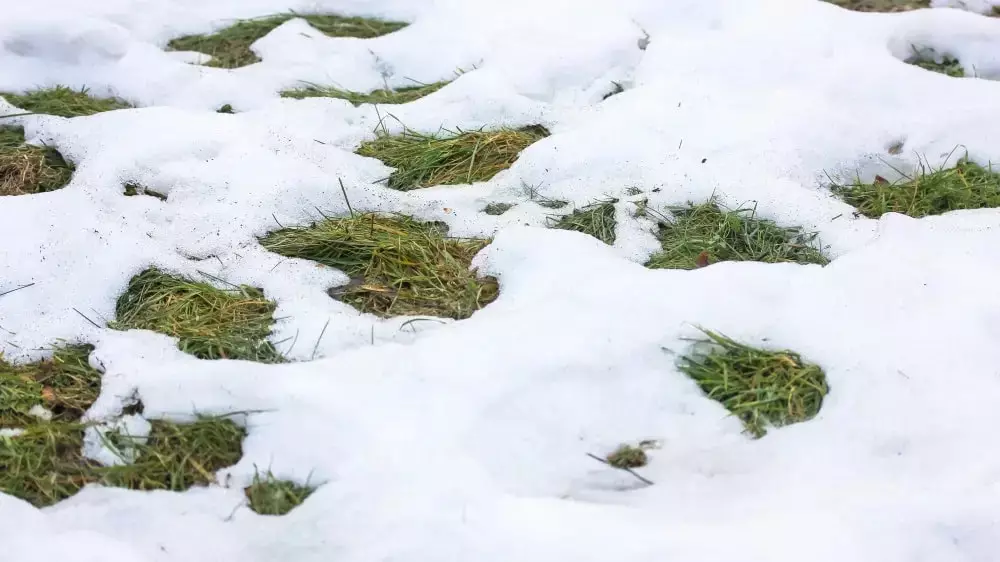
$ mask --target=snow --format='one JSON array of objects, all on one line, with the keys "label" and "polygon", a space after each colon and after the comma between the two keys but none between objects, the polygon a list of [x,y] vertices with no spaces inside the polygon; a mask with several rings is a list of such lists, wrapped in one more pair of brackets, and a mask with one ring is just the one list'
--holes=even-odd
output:
[{"label": "snow", "polygon": [[[316,2],[285,0],[38,0],[0,7],[0,91],[64,84],[122,96],[144,107],[83,118],[21,117],[30,141],[54,145],[79,167],[70,186],[58,192],[0,200],[0,290],[35,284],[0,298],[0,351],[15,362],[33,360],[58,339],[96,344],[91,361],[106,371],[101,394],[86,418],[113,424],[127,401],[138,394],[147,419],[189,420],[199,413],[247,412],[243,460],[218,474],[219,486],[179,493],[145,493],[94,487],[43,511],[0,494],[0,537],[12,562],[62,554],[101,562],[564,560],[987,562],[1000,552],[1000,452],[994,445],[1000,398],[1000,212],[963,211],[917,220],[895,215],[865,220],[826,192],[827,177],[897,177],[927,161],[936,166],[957,147],[983,165],[1000,158],[1000,19],[944,8],[889,15],[852,13],[813,0],[327,0]],[[501,298],[468,320],[441,324],[364,316],[324,294],[344,273],[264,252],[254,238],[277,227],[348,212],[339,177],[355,210],[394,211],[448,223],[455,235],[496,236],[475,264],[501,281]],[[277,302],[274,342],[297,340],[286,365],[194,360],[159,333],[99,330],[82,318],[113,318],[115,301],[131,276],[150,266],[258,286]],[[750,441],[731,417],[674,367],[700,325],[749,343],[795,350],[824,369],[832,389],[818,417]],[[647,196],[653,209],[712,196],[731,206],[754,201],[761,216],[818,232],[834,260],[828,267],[726,262],[696,271],[649,271],[639,265],[656,249],[649,222],[632,217],[633,201]],[[388,112],[391,130],[544,124],[555,134],[527,149],[515,165],[489,182],[398,193],[377,185],[389,169],[352,153]],[[196,67],[161,48],[172,37],[286,9],[324,9],[414,22],[402,32],[371,40],[331,39],[291,20],[253,46],[264,62],[233,71]],[[541,229],[550,210],[527,202],[496,218],[478,212],[490,201],[522,202],[526,187],[577,206],[617,195],[618,240],[613,248],[578,233]],[[376,109],[331,99],[280,100],[276,92],[308,80],[361,90],[440,80],[473,68],[442,91],[405,106]],[[259,467],[318,490],[283,518],[260,516],[247,509],[242,491]],[[587,458],[645,438],[661,442],[643,473],[653,487]],[[953,54],[971,76],[951,79],[903,63],[915,46]],[[127,180],[169,195],[168,202],[120,195]],[[615,80],[629,90],[601,102]],[[238,114],[213,113],[228,102]]]}]

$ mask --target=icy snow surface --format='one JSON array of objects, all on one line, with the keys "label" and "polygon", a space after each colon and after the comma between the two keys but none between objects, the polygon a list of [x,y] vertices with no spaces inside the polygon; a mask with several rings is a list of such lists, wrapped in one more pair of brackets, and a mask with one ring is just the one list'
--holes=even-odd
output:
[{"label": "icy snow surface", "polygon": [[[127,98],[143,108],[79,118],[19,117],[32,142],[53,144],[79,167],[70,186],[58,192],[0,199],[0,291],[35,284],[0,298],[0,351],[15,361],[33,360],[58,339],[94,343],[92,362],[106,370],[103,391],[88,418],[112,421],[137,391],[148,419],[250,410],[244,459],[219,474],[219,486],[182,493],[143,493],[95,487],[44,511],[0,494],[2,560],[68,559],[90,562],[634,561],[723,562],[988,562],[1000,557],[1000,291],[1000,211],[987,210],[916,220],[897,215],[865,220],[827,193],[828,176],[897,177],[925,158],[936,166],[957,146],[984,165],[1000,156],[1000,20],[946,7],[900,14],[856,14],[813,0],[254,0],[5,0],[0,7],[0,91],[64,84]],[[275,227],[348,212],[337,179],[341,178],[355,209],[399,212],[448,223],[457,235],[496,236],[476,264],[502,282],[501,298],[469,320],[444,324],[377,320],[329,298],[324,290],[347,279],[342,273],[267,253],[254,240]],[[332,99],[282,100],[276,92],[306,80],[360,90],[440,80],[476,67],[436,94],[404,106],[379,108],[390,126],[423,129],[544,123],[555,134],[527,149],[514,167],[486,183],[398,193],[377,184],[389,169],[352,151],[374,133],[376,109]],[[278,365],[194,360],[161,334],[98,330],[79,315],[112,319],[115,300],[131,276],[149,266],[262,287],[278,304],[275,338],[297,363]],[[832,391],[819,417],[749,441],[737,422],[674,367],[699,325],[750,343],[796,350],[825,369]],[[655,248],[650,223],[633,218],[628,188],[641,188],[654,209],[717,195],[728,205],[755,202],[761,216],[818,231],[834,261],[827,267],[727,262],[695,271],[648,271],[640,265]],[[378,16],[413,22],[399,33],[371,40],[331,39],[292,19],[255,44],[263,63],[232,71],[194,66],[162,49],[171,37],[225,27],[230,21],[289,9]],[[612,249],[584,235],[543,229],[547,209],[525,201],[525,185],[580,206],[601,196],[621,196],[618,241]],[[242,492],[257,466],[319,489],[304,504],[284,517],[262,517],[246,508]],[[661,441],[644,473],[653,487],[587,458],[641,438]],[[953,79],[902,63],[916,45],[956,55],[971,76]],[[169,194],[169,201],[121,195],[126,180]],[[499,218],[478,212],[490,200],[522,203]],[[615,81],[628,90],[602,102]],[[238,114],[213,113],[228,102]]]}]

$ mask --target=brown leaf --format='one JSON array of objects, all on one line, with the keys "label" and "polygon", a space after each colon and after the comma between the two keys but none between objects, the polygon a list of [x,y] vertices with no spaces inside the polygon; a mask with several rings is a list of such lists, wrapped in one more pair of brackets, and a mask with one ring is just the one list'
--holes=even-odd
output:
[{"label": "brown leaf", "polygon": [[874,181],[875,184],[880,185],[889,184],[888,180],[883,177],[879,175],[876,175]]},{"label": "brown leaf", "polygon": [[698,268],[702,268],[707,266],[710,264],[708,251],[703,251],[696,257],[696,264]]}]

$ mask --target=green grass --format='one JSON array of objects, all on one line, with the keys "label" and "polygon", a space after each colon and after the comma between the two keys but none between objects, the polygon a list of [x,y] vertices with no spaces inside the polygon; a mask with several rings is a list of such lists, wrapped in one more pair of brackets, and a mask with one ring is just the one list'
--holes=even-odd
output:
[{"label": "green grass", "polygon": [[363,104],[402,104],[411,102],[436,92],[452,81],[441,81],[430,84],[411,86],[394,89],[378,89],[365,93],[315,85],[311,85],[301,88],[283,91],[280,96],[287,98],[300,99],[320,97],[336,98],[345,100],[356,106]]},{"label": "green grass", "polygon": [[952,77],[964,77],[965,73],[964,69],[960,62],[949,54],[938,55],[935,50],[930,48],[920,49],[914,46],[912,56],[905,60],[906,63],[934,72],[946,75]]},{"label": "green grass", "polygon": [[956,210],[1000,207],[1000,174],[963,158],[954,167],[928,171],[925,167],[918,175],[904,178],[901,182],[891,183],[881,179],[868,184],[857,181],[850,185],[834,185],[832,191],[850,205],[854,206],[859,214],[871,218],[878,218],[889,212],[901,213],[917,218]]},{"label": "green grass", "polygon": [[154,268],[147,270],[132,278],[125,292],[118,300],[116,308],[116,321],[108,325],[119,330],[142,329],[155,331],[178,338],[178,348],[201,359],[239,359],[271,363],[283,361],[281,355],[268,340],[273,321],[274,303],[266,299],[260,289],[244,286],[234,286],[224,289],[182,277],[169,275]]},{"label": "green grass", "polygon": [[101,373],[89,365],[88,360],[92,347],[87,345],[66,345],[55,348],[51,358],[28,364],[16,366],[6,362],[0,355],[0,428],[14,428],[38,422],[38,418],[28,413],[33,407],[41,406],[52,412],[52,420],[67,422],[78,420],[97,398],[100,390]]},{"label": "green grass", "polygon": [[325,220],[308,227],[277,230],[261,239],[262,246],[282,256],[311,260],[341,270],[353,280],[347,286],[331,289],[331,295],[363,312],[385,317],[404,315],[441,317],[464,319],[494,300],[498,294],[498,286],[493,278],[480,279],[469,269],[473,256],[487,244],[487,240],[447,238],[445,226],[435,223],[422,223],[404,216],[379,216],[372,214],[360,214],[351,217]]},{"label": "green grass", "polygon": [[616,199],[602,200],[578,209],[567,215],[547,218],[550,226],[554,228],[579,232],[592,236],[609,245],[613,245],[616,238],[615,204],[619,201]]},{"label": "green grass", "polygon": [[296,17],[302,18],[319,31],[331,37],[373,38],[393,32],[406,27],[406,23],[383,21],[372,19],[331,15],[287,13],[247,20],[242,20],[213,34],[184,36],[174,39],[168,43],[168,49],[178,51],[196,51],[213,57],[205,66],[233,69],[261,61],[250,49],[251,44],[260,39],[282,24]]},{"label": "green grass", "polygon": [[121,466],[105,467],[82,457],[84,425],[62,422],[40,423],[26,427],[24,433],[13,437],[0,437],[0,491],[25,500],[38,507],[49,506],[73,495],[88,483],[139,490],[161,490],[182,491],[194,486],[211,484],[215,481],[214,472],[235,464],[241,458],[244,430],[229,420],[222,418],[201,418],[193,423],[183,424],[161,421],[152,421],[152,430],[147,440],[134,440],[137,457],[134,463]]},{"label": "green grass", "polygon": [[278,516],[286,514],[299,505],[313,492],[313,488],[298,485],[292,482],[279,480],[269,473],[262,478],[259,474],[255,475],[252,485],[245,489],[245,494],[249,502],[250,508],[257,513],[263,515],[273,515]]},{"label": "green grass", "polygon": [[644,466],[648,463],[648,458],[646,453],[641,447],[637,447],[626,444],[622,444],[613,452],[606,457],[608,464],[616,468],[625,469],[637,468]]},{"label": "green grass", "polygon": [[73,167],[67,163],[60,153],[52,148],[26,145],[23,129],[18,127],[0,127],[0,196],[33,194],[57,190],[69,183],[73,173]]},{"label": "green grass", "polygon": [[930,0],[825,0],[834,4],[854,11],[871,12],[899,12],[922,8],[926,8],[930,6]]},{"label": "green grass", "polygon": [[694,353],[680,357],[679,369],[693,379],[708,397],[716,400],[743,422],[746,432],[756,438],[764,436],[769,427],[778,427],[811,419],[819,412],[828,389],[824,373],[818,366],[807,363],[797,354],[791,351],[770,351],[747,346],[717,333],[704,331],[707,338],[698,342],[711,347],[711,351]]},{"label": "green grass", "polygon": [[233,108],[231,104],[225,104],[219,108],[216,112],[216,113],[225,114],[233,114],[235,113]]},{"label": "green grass", "polygon": [[166,201],[167,197],[166,195],[156,191],[148,189],[138,184],[130,183],[124,184],[124,195],[128,196],[147,195],[158,199],[162,201]]},{"label": "green grass", "polygon": [[497,216],[501,215],[505,213],[515,206],[509,203],[504,203],[492,202],[487,205],[483,208],[482,212],[488,215]]},{"label": "green grass", "polygon": [[67,117],[89,116],[98,113],[133,107],[128,102],[117,98],[98,98],[90,96],[87,89],[76,90],[63,86],[57,86],[53,88],[38,89],[22,94],[0,93],[8,102],[29,112]]},{"label": "green grass", "polygon": [[755,208],[723,209],[713,200],[700,204],[668,208],[671,217],[659,216],[658,238],[663,249],[652,257],[645,266],[656,269],[692,269],[723,261],[758,261],[768,263],[791,262],[803,264],[825,264],[829,262],[814,244],[816,235],[803,233],[799,228],[780,227],[772,221],[756,218]]},{"label": "green grass", "polygon": [[399,135],[379,134],[374,140],[363,143],[357,151],[359,155],[376,158],[396,169],[387,179],[389,188],[404,191],[439,185],[461,184],[486,181],[513,165],[521,151],[549,134],[545,127],[532,126],[518,129],[506,128],[468,132],[448,131],[437,134],[425,134],[407,129]]}]

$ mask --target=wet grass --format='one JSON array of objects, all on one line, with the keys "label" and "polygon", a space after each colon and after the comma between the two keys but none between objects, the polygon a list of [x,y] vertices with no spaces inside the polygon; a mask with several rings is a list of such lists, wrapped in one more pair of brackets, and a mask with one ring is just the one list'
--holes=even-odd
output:
[{"label": "wet grass", "polygon": [[86,88],[78,90],[63,86],[57,86],[53,88],[38,89],[21,94],[0,93],[9,103],[32,113],[71,117],[86,116],[114,110],[132,108],[129,103],[118,98],[100,98],[91,96]]},{"label": "wet grass", "polygon": [[96,399],[100,391],[101,373],[89,365],[88,359],[93,347],[86,345],[66,345],[55,348],[51,358],[28,364],[16,366],[5,361],[0,356],[0,428],[15,428],[39,422],[39,417],[31,412],[44,408],[54,421],[69,422],[78,420]]},{"label": "wet grass", "polygon": [[494,300],[498,294],[498,286],[493,278],[480,279],[469,269],[472,257],[490,242],[486,240],[447,238],[446,226],[436,223],[422,223],[405,216],[380,216],[373,214],[359,214],[351,217],[325,220],[308,227],[281,229],[260,239],[265,248],[283,256],[306,259],[339,269],[352,278],[348,286],[331,288],[330,295],[364,312],[386,317],[404,315],[441,317],[464,319]]},{"label": "wet grass", "polygon": [[409,130],[397,135],[379,134],[374,140],[363,143],[357,151],[359,155],[376,158],[396,169],[387,179],[388,188],[405,191],[438,185],[461,184],[486,181],[508,168],[516,161],[521,151],[550,134],[541,125],[516,129],[506,128],[468,132],[456,131],[446,131],[436,134],[426,134]]},{"label": "wet grass", "polygon": [[436,92],[451,82],[449,81],[442,81],[429,84],[418,85],[393,89],[377,89],[366,93],[316,85],[310,85],[300,88],[283,91],[280,96],[287,98],[298,99],[321,97],[343,99],[357,106],[364,104],[402,104],[414,101]]},{"label": "wet grass", "polygon": [[498,216],[503,214],[510,210],[515,205],[508,203],[504,203],[492,202],[487,205],[483,208],[482,212],[488,215],[494,216]]},{"label": "wet grass", "polygon": [[313,492],[313,488],[298,485],[292,482],[279,480],[274,477],[270,472],[263,477],[259,474],[255,475],[252,485],[245,489],[245,494],[249,502],[249,507],[255,512],[262,515],[271,515],[278,516],[286,514],[299,505]]},{"label": "wet grass", "polygon": [[903,62],[934,72],[952,77],[965,77],[965,71],[959,60],[948,54],[940,54],[931,48],[918,49],[916,46],[912,46],[913,54]]},{"label": "wet grass", "polygon": [[250,48],[253,43],[266,35],[282,24],[294,18],[303,18],[313,27],[328,36],[339,37],[373,38],[393,32],[406,27],[406,23],[383,21],[373,19],[333,15],[288,13],[247,20],[242,20],[229,27],[208,35],[194,35],[177,38],[168,43],[168,49],[176,51],[196,51],[213,57],[204,66],[231,69],[248,65],[261,61]]},{"label": "wet grass", "polygon": [[778,427],[811,419],[816,416],[828,391],[825,375],[818,366],[807,363],[797,354],[791,351],[770,351],[747,346],[715,332],[704,331],[706,338],[697,343],[704,347],[709,347],[709,351],[695,351],[680,358],[679,369],[693,379],[708,397],[716,400],[743,422],[746,432],[756,438],[764,437],[769,427]]},{"label": "wet grass", "polygon": [[899,12],[930,7],[930,0],[825,0],[827,1],[850,10],[866,12]]},{"label": "wet grass", "polygon": [[57,190],[68,184],[72,177],[73,168],[54,148],[26,145],[23,129],[18,127],[0,127],[0,196],[26,195]]},{"label": "wet grass", "polygon": [[225,289],[179,276],[170,275],[153,268],[145,271],[131,279],[125,292],[118,300],[116,308],[116,321],[108,325],[119,330],[142,329],[155,331],[178,338],[178,349],[202,359],[240,359],[269,363],[282,362],[282,356],[268,340],[273,321],[274,303],[266,299],[262,291],[252,287],[232,285]]},{"label": "wet grass", "polygon": [[956,210],[1000,207],[1000,173],[994,171],[963,158],[953,167],[930,171],[924,166],[919,174],[891,183],[881,178],[872,183],[862,183],[858,181],[850,185],[834,185],[832,191],[850,205],[854,206],[859,214],[871,218],[878,218],[889,212],[905,214],[916,218],[944,213]]},{"label": "wet grass", "polygon": [[[815,243],[816,234],[803,233],[799,228],[781,227],[771,221],[757,218],[754,208],[724,209],[713,200],[700,204],[668,208],[668,215],[656,215],[659,225],[657,234],[662,250],[651,257],[645,266],[655,269],[693,269],[724,261],[758,261],[768,263],[793,262],[803,264],[827,264],[827,260]],[[647,208],[647,214],[654,215]]]},{"label": "wet grass", "polygon": [[610,466],[621,469],[627,469],[636,468],[644,466],[648,463],[648,457],[645,451],[641,448],[626,444],[622,444],[605,458]]},{"label": "wet grass", "polygon": [[608,199],[590,204],[574,211],[567,215],[552,217],[548,218],[549,225],[554,228],[579,232],[589,235],[609,245],[613,245],[616,238],[616,231],[615,204],[619,201],[616,199]]}]

